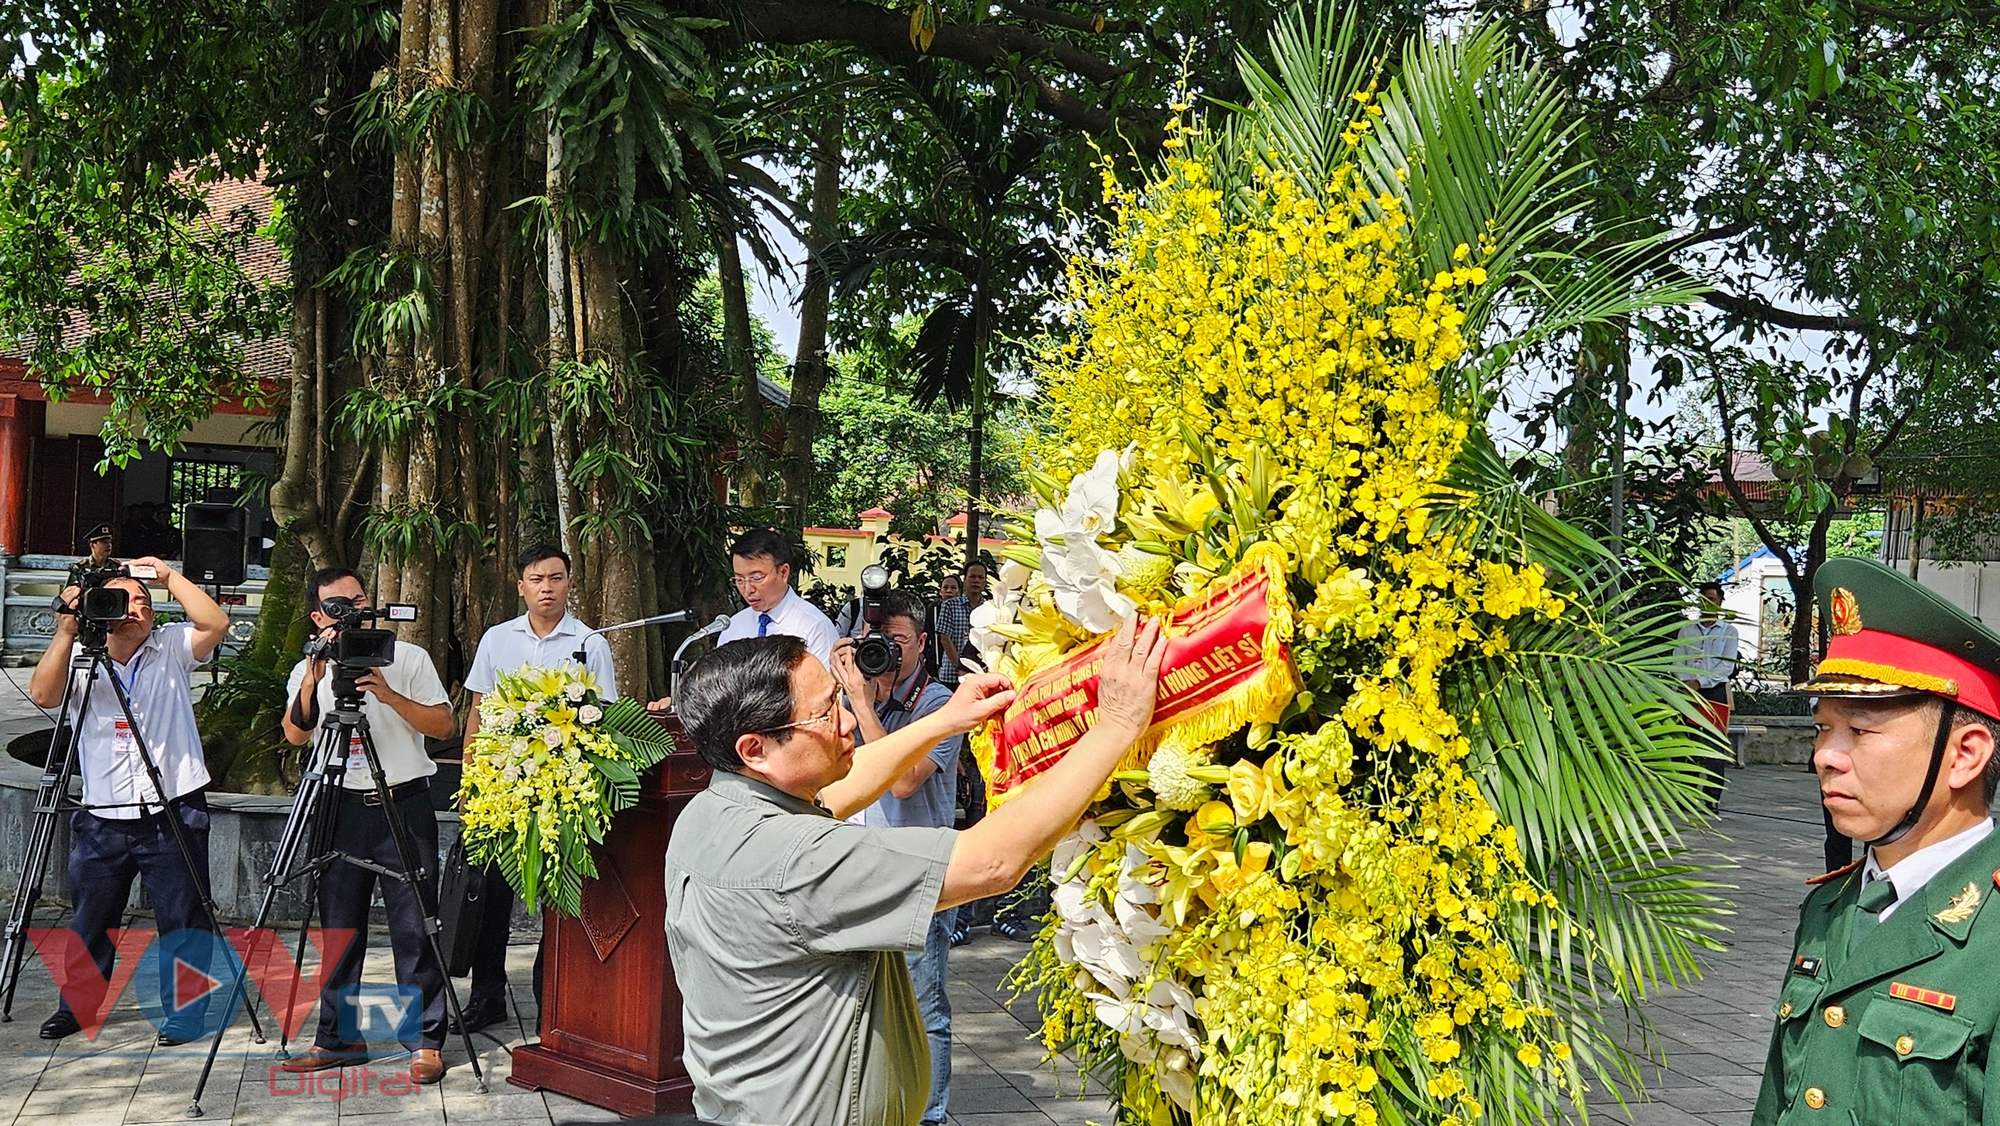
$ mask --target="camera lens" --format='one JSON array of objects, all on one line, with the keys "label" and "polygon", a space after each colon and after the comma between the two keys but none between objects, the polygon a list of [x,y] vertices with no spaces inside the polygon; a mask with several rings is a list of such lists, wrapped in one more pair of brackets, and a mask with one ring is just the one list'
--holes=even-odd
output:
[{"label": "camera lens", "polygon": [[858,640],[854,650],[854,659],[856,667],[864,676],[872,678],[888,671],[899,663],[899,655],[893,645],[880,635],[872,635]]}]

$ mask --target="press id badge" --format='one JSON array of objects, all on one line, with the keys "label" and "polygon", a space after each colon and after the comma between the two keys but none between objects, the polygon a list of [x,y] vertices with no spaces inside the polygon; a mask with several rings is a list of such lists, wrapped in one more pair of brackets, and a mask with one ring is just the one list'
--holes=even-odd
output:
[{"label": "press id badge", "polygon": [[118,718],[113,720],[113,743],[115,755],[121,760],[136,757],[136,743],[135,734],[129,720],[122,718]]},{"label": "press id badge", "polygon": [[368,770],[366,755],[360,732],[351,732],[345,769],[348,774],[357,778],[366,778]]}]

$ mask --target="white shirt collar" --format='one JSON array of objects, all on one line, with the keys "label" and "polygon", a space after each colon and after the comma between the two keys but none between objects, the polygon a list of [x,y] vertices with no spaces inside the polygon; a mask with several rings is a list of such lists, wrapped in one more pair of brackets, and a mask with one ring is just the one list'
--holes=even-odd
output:
[{"label": "white shirt collar", "polygon": [[[585,632],[581,622],[573,613],[567,611],[549,634],[539,640]],[[524,613],[512,621],[513,625],[532,640],[537,640],[529,615]]]},{"label": "white shirt collar", "polygon": [[1897,900],[1881,913],[1884,920],[1903,902],[1908,900],[1945,868],[1979,844],[1995,829],[1994,820],[1989,817],[1978,824],[1953,836],[1921,848],[1886,870],[1881,869],[1871,848],[1864,870],[1867,881],[1885,877],[1892,881],[1897,895]]}]

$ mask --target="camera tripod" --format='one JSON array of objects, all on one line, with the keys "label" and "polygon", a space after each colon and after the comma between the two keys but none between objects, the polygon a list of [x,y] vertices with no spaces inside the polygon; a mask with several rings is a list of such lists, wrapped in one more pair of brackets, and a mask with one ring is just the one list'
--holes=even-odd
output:
[{"label": "camera tripod", "polygon": [[[187,869],[212,932],[221,938],[221,925],[205,873],[196,866],[186,830],[166,792],[164,780],[135,716],[125,686],[110,666],[107,631],[103,623],[85,621],[80,632],[81,646],[71,658],[58,715],[59,725],[51,744],[37,794],[21,882],[6,924],[4,949],[0,949],[0,1021],[12,1021],[11,1011],[28,947],[28,926],[41,897],[59,815],[67,809],[91,809],[88,805],[70,802],[69,789],[78,769],[78,745],[87,720],[92,694],[101,674],[111,684],[138,757],[158,802],[140,801],[140,809],[157,803]],[[248,1012],[256,1041],[262,1043],[265,1038],[253,1008]],[[84,686],[75,718],[69,719],[70,702],[76,698],[79,679]]]},{"label": "camera tripod", "polygon": [[[327,674],[334,677],[335,704],[323,718],[273,860],[264,878],[266,889],[249,933],[258,935],[270,915],[280,889],[303,877],[308,878],[306,904],[294,960],[294,990],[302,979],[303,960],[320,877],[332,864],[347,863],[408,885],[423,915],[425,938],[438,965],[452,1021],[458,1026],[479,1094],[488,1092],[488,1086],[464,1021],[439,940],[440,926],[437,905],[425,892],[423,876],[436,863],[419,864],[417,845],[399,815],[351,671],[331,662]],[[366,858],[342,853],[334,848],[335,830],[347,767],[348,748],[357,740],[363,750],[375,792],[395,843],[401,869],[391,869]],[[216,1029],[188,1107],[188,1117],[201,1117],[200,1101],[219,1051],[223,1029]],[[232,983],[230,1004],[236,1004],[237,991],[245,988],[247,969]],[[280,1019],[280,1058],[288,1055],[289,1033]]]}]

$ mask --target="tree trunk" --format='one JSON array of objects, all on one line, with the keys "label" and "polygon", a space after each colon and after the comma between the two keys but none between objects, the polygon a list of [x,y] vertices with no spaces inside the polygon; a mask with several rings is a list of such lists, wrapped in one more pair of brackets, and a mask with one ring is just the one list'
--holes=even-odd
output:
[{"label": "tree trunk", "polygon": [[752,507],[765,503],[764,472],[764,438],[766,430],[747,292],[747,284],[734,227],[726,217],[719,217],[716,226],[717,269],[721,302],[725,364],[736,394],[741,444],[733,474],[738,490],[738,503]]},{"label": "tree trunk", "polygon": [[322,429],[316,404],[323,402],[324,365],[314,360],[321,352],[324,316],[318,312],[325,295],[316,285],[294,283],[291,370],[280,474],[270,489],[270,506],[281,532],[294,538],[314,568],[334,566],[341,555],[326,533],[314,471],[319,461],[315,444]]},{"label": "tree trunk", "polygon": [[[982,327],[976,329],[971,378],[972,384],[970,419],[968,427],[969,476],[968,480],[965,567],[979,561],[980,522],[980,504],[982,489],[984,433],[988,399],[985,366],[987,351],[987,339]],[[975,318],[979,306],[975,299]]]},{"label": "tree trunk", "polygon": [[815,146],[811,210],[812,229],[808,232],[808,258],[800,302],[800,323],[789,405],[785,413],[782,479],[786,527],[797,531],[810,523],[809,507],[813,484],[813,449],[819,418],[819,403],[829,376],[826,335],[832,281],[824,269],[822,256],[838,236],[841,159],[844,134],[844,110],[836,101],[821,122]]}]

